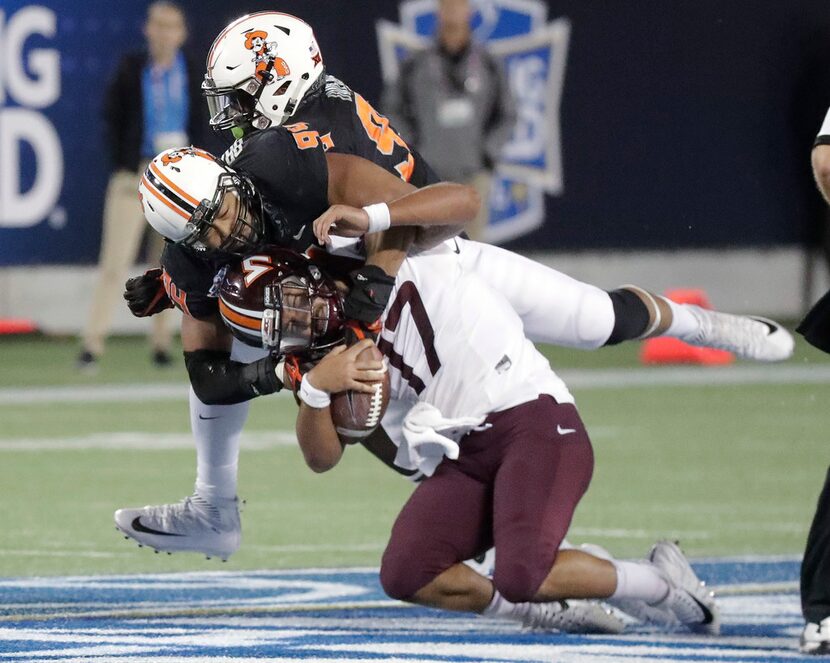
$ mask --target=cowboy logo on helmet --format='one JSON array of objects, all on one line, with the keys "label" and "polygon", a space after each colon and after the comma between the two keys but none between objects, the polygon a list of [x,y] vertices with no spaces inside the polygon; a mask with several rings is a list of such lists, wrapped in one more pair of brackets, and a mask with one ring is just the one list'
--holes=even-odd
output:
[{"label": "cowboy logo on helmet", "polygon": [[269,68],[269,63],[271,63],[271,69],[278,79],[282,79],[291,72],[285,60],[277,56],[278,45],[276,41],[267,42],[268,33],[261,30],[254,30],[246,33],[245,48],[254,52],[255,56],[252,60],[256,65],[256,78],[261,81],[265,75]]}]

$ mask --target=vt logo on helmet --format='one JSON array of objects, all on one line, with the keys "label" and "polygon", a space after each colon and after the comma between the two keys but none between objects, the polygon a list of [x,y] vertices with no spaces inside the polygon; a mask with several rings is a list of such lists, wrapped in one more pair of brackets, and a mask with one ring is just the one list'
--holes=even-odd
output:
[{"label": "vt logo on helmet", "polygon": [[145,217],[149,224],[169,241],[182,244],[201,252],[221,252],[239,255],[252,251],[263,241],[263,218],[261,200],[249,181],[206,151],[191,146],[163,151],[153,159],[145,171],[139,184],[139,196]]},{"label": "vt logo on helmet", "polygon": [[229,24],[217,37],[208,53],[206,74],[202,87],[211,113],[211,125],[219,131],[249,125],[257,129],[264,129],[272,125],[282,125],[296,110],[303,97],[318,84],[324,70],[322,58],[311,27],[300,19],[287,14],[267,11],[244,16]]}]

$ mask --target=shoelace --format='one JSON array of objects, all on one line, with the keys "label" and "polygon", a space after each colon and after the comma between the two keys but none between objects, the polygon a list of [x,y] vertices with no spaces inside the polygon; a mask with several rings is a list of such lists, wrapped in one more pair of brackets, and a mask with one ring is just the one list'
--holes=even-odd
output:
[{"label": "shoelace", "polygon": [[176,503],[162,505],[158,507],[153,507],[150,514],[160,522],[163,529],[172,529],[181,521],[194,518],[198,520],[220,522],[221,516],[220,509],[197,494],[193,494]]},{"label": "shoelace", "polygon": [[743,353],[753,355],[759,352],[768,335],[766,326],[762,323],[753,319],[700,309],[697,316],[700,323],[700,329],[693,342],[697,344],[704,344],[710,347],[721,349],[741,348]]}]

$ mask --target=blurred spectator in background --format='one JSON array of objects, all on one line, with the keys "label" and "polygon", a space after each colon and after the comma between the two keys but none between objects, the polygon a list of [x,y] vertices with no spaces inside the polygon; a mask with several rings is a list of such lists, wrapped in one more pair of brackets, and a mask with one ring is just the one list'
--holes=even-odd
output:
[{"label": "blurred spectator in background", "polygon": [[[104,121],[113,170],[106,193],[98,274],[90,312],[82,336],[82,349],[77,361],[80,369],[94,368],[103,351],[115,306],[119,302],[128,270],[135,263],[146,228],[137,194],[138,182],[150,159],[161,150],[193,143],[202,144],[207,132],[200,92],[202,70],[180,51],[187,37],[185,14],[179,6],[171,2],[161,0],[150,4],[144,29],[146,49],[125,54],[121,59],[114,77],[106,89],[104,101]],[[170,349],[172,329],[169,312],[152,317],[152,362],[160,367],[171,363]],[[148,259],[155,264],[163,248],[163,238],[150,230],[147,251]]]},{"label": "blurred spectator in background", "polygon": [[483,202],[478,219],[466,229],[472,239],[482,240],[489,216],[489,195],[492,173],[503,146],[509,138],[515,123],[515,106],[505,74],[499,61],[472,38],[471,22],[472,12],[469,0],[439,0],[436,44],[427,49],[416,53],[403,63],[397,81],[385,89],[383,108],[403,137],[421,153],[442,179],[470,184],[477,189]]},{"label": "blurred spectator in background", "polygon": [[[820,496],[809,534],[802,564],[800,584],[802,610],[806,623],[800,639],[801,651],[809,654],[830,655],[830,468]],[[813,306],[797,329],[809,343],[830,354],[830,291]],[[826,201],[830,205],[830,110],[827,115],[816,139],[811,157],[814,176],[818,187]]]}]

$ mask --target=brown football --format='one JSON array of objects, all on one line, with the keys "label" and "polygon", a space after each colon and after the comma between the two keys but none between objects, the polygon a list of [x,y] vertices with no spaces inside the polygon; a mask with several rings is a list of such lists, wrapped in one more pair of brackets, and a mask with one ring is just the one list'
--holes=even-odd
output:
[{"label": "brown football", "polygon": [[[389,400],[390,386],[388,370],[381,381],[372,383],[375,387],[375,394],[357,392],[350,390],[332,395],[330,408],[333,422],[338,433],[344,441],[352,443],[357,442],[368,435],[377,427],[387,408]],[[359,358],[373,358],[380,359],[384,356],[375,345],[369,347],[360,354]]]}]

